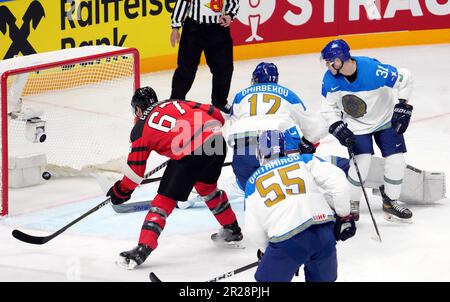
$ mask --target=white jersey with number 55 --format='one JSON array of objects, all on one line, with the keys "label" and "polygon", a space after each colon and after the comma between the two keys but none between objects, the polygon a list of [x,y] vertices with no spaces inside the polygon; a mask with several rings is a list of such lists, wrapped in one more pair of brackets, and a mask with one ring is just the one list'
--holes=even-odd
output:
[{"label": "white jersey with number 55", "polygon": [[247,182],[245,193],[245,229],[248,237],[262,248],[266,246],[268,241],[273,242],[280,242],[288,239],[298,234],[314,224],[321,224],[334,221],[334,211],[340,218],[350,214],[350,205],[348,191],[348,184],[344,172],[335,166],[311,154],[297,155],[285,157],[271,161],[257,169]]}]

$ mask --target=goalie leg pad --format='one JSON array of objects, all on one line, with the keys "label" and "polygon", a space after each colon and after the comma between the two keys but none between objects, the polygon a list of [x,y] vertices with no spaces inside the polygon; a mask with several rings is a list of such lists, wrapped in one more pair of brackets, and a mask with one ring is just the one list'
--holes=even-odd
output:
[{"label": "goalie leg pad", "polygon": [[[445,198],[446,190],[446,177],[444,172],[434,172],[421,170],[410,165],[406,165],[404,172],[403,181],[399,200],[406,203],[415,204],[430,204],[441,199]],[[372,160],[370,170],[366,182],[366,188],[373,188],[373,193],[376,195],[380,195],[379,187],[384,184],[384,173],[385,159],[383,158],[374,157]]]},{"label": "goalie leg pad", "polygon": [[149,247],[153,250],[157,247],[158,243],[157,241],[159,237],[165,226],[167,217],[171,214],[176,205],[176,201],[170,198],[164,196],[160,194],[157,194],[148,213],[145,218],[141,231],[139,239],[139,244],[147,245]]}]

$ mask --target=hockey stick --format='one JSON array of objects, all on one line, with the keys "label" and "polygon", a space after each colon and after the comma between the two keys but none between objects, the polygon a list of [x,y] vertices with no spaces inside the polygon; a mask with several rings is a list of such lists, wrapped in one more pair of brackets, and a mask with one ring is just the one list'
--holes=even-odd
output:
[{"label": "hockey stick", "polygon": [[362,178],[360,173],[359,168],[356,162],[354,154],[350,146],[349,148],[349,152],[354,164],[359,180],[365,199],[366,203],[368,207],[371,218],[377,234],[378,236],[379,242],[382,242],[380,234],[370,206],[365,188],[363,184]]},{"label": "hockey stick", "polygon": [[[259,262],[260,261],[257,261],[252,263],[234,270],[223,274],[207,281],[205,282],[216,282],[220,280],[228,278],[245,271],[257,266],[258,266]],[[149,277],[152,283],[153,282],[163,282],[152,272],[150,272]]]},{"label": "hockey stick", "polygon": [[[146,180],[145,178],[141,183],[141,185],[144,184],[152,183],[158,181],[159,181],[163,178],[162,177],[148,178],[146,176]],[[223,164],[223,167],[230,166],[231,164],[231,162],[228,162]]]},{"label": "hockey stick", "polygon": [[[123,204],[117,205],[111,204],[115,212],[120,213],[128,213],[140,211],[148,210],[150,202],[146,201],[141,201],[139,202],[131,203],[127,204]],[[169,159],[158,166],[144,175],[144,179],[142,181],[140,185],[149,183],[157,181],[161,179],[162,177],[155,178],[149,179],[148,177],[156,173],[168,165],[170,159]]]},{"label": "hockey stick", "polygon": [[[150,208],[152,200],[148,201],[140,201],[129,203],[125,203],[117,205],[112,204],[112,207],[115,212],[120,214],[127,213],[132,213],[142,211],[146,211]],[[203,201],[203,198],[200,196],[196,196],[184,202],[188,204],[186,208],[191,206],[195,204],[197,202]]]},{"label": "hockey stick", "polygon": [[[118,205],[112,205],[113,209],[118,213],[130,213],[140,211],[145,211],[149,209],[150,203],[147,201],[140,201],[138,202],[126,203]],[[202,200],[201,196],[198,196],[186,201],[187,204],[186,208],[190,207],[191,206],[197,202],[202,201]],[[154,178],[144,179],[141,183],[141,185],[159,181],[163,178],[161,177],[156,177],[158,178]],[[223,167],[230,166],[232,162],[228,162],[223,164]]]},{"label": "hockey stick", "polygon": [[111,202],[110,197],[108,197],[98,205],[87,212],[62,228],[54,233],[48,236],[34,236],[24,233],[17,229],[13,230],[12,235],[15,238],[21,241],[32,244],[40,245],[44,244],[62,233],[70,227],[79,221],[83,219],[109,203]]},{"label": "hockey stick", "polygon": [[112,207],[115,212],[120,214],[127,213],[132,213],[142,211],[147,211],[150,207],[152,201],[151,200],[149,201],[140,201],[127,204],[127,203],[116,205],[112,204]]},{"label": "hockey stick", "polygon": [[[95,212],[104,206],[111,202],[110,196],[103,201],[99,204],[87,212],[71,222],[65,226],[54,233],[48,236],[34,236],[24,233],[21,231],[16,229],[12,231],[12,236],[17,239],[24,242],[32,244],[41,245],[51,240],[62,233],[70,227],[91,214]],[[167,165],[168,160],[145,175],[147,177],[158,171]]]},{"label": "hockey stick", "polygon": [[171,159],[167,160],[155,168],[144,175],[144,180],[140,183],[143,184],[146,179],[150,176],[156,173],[162,169],[167,166],[170,160]]}]

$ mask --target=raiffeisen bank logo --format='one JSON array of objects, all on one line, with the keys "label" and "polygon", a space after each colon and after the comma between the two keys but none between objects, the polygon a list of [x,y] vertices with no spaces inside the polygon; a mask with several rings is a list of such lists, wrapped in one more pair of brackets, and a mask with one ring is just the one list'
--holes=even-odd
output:
[{"label": "raiffeisen bank logo", "polygon": [[276,0],[245,0],[240,2],[240,10],[237,19],[242,23],[250,27],[251,31],[251,36],[246,39],[245,42],[260,41],[265,40],[260,36],[258,34],[258,27],[265,22],[270,19],[275,10]]},{"label": "raiffeisen bank logo", "polygon": [[[20,53],[26,55],[35,54],[36,51],[27,39],[31,33],[31,29],[36,30],[41,21],[45,16],[45,12],[43,7],[39,1],[35,0],[30,3],[22,18],[22,25],[19,27],[16,23],[20,23],[12,12],[5,6],[0,6],[0,32],[4,35],[8,34],[11,41],[11,43],[3,59],[11,58]],[[0,1],[1,2],[11,2],[9,1]]]}]

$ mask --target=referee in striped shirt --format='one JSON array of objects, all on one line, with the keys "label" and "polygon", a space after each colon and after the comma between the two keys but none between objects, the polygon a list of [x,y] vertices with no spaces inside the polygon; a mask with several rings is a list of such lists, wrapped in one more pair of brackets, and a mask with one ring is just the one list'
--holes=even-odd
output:
[{"label": "referee in striped shirt", "polygon": [[[178,0],[172,13],[172,25],[171,42],[173,48],[179,42],[178,58],[177,62],[178,66],[174,73],[172,80],[172,86],[171,99],[186,99],[186,95],[192,86],[200,60],[201,54],[204,50],[206,61],[212,74],[212,91],[211,98],[212,104],[225,113],[230,113],[230,106],[227,102],[233,71],[233,42],[230,33],[230,25],[239,10],[239,0]],[[183,27],[181,37],[179,29]]]}]

